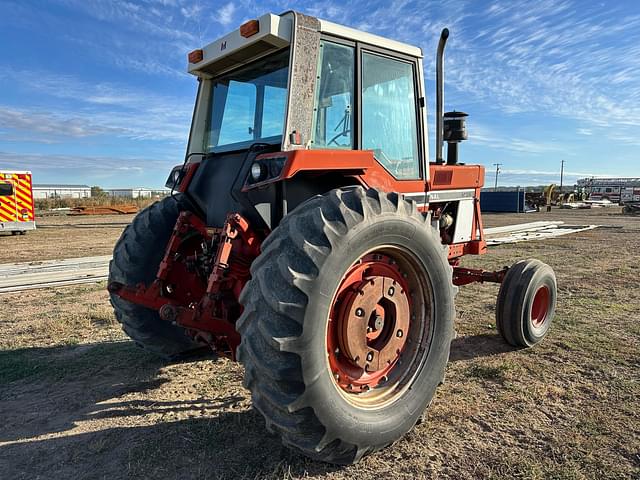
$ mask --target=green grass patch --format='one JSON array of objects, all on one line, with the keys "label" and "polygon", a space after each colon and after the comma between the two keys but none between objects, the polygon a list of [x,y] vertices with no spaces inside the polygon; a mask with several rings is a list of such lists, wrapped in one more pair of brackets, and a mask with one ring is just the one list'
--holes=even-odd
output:
[{"label": "green grass patch", "polygon": [[45,362],[42,362],[30,355],[29,352],[23,349],[17,349],[19,350],[0,351],[0,385],[7,384],[21,379],[38,375],[43,373],[51,367]]},{"label": "green grass patch", "polygon": [[503,383],[511,378],[511,373],[518,367],[514,362],[506,362],[496,365],[472,364],[467,370],[467,376],[484,380],[497,382],[498,383]]},{"label": "green grass patch", "polygon": [[50,347],[20,348],[0,351],[0,386],[24,379],[36,380],[45,379],[53,381],[57,381],[79,375],[98,375],[106,369],[121,368],[137,371],[146,367],[153,369],[157,368],[163,364],[157,357],[136,347],[134,343],[129,341],[91,344],[77,344],[77,340],[69,339],[66,345]]}]

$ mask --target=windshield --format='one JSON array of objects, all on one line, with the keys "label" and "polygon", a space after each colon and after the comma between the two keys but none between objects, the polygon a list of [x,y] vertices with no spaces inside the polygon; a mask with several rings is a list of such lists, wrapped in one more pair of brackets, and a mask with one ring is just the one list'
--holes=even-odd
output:
[{"label": "windshield", "polygon": [[241,148],[245,145],[257,142],[280,143],[283,133],[287,91],[289,53],[288,49],[259,60],[212,81],[211,103],[209,109],[209,116],[205,141],[205,149],[207,153],[218,150],[236,147]]}]

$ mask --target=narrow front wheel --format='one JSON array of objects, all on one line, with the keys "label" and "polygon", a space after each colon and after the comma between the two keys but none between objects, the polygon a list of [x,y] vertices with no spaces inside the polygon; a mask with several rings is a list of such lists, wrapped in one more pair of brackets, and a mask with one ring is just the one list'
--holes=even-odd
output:
[{"label": "narrow front wheel", "polygon": [[530,347],[541,341],[546,335],[551,325],[555,313],[557,294],[557,283],[555,275],[551,267],[538,260],[532,259],[517,262],[508,271],[501,285],[497,300],[496,311],[496,327],[507,343],[516,347]]}]

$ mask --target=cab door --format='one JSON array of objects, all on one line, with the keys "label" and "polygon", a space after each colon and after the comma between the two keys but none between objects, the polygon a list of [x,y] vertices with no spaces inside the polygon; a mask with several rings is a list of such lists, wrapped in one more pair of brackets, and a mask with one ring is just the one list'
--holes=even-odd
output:
[{"label": "cab door", "polygon": [[32,192],[31,177],[30,173],[24,173],[20,174],[14,175],[14,196],[16,204],[16,214],[19,221],[25,222],[34,221],[34,205]]}]

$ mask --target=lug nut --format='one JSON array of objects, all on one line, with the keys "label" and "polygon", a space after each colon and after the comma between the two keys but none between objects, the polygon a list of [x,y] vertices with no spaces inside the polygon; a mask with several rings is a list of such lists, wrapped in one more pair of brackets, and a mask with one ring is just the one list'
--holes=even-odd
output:
[{"label": "lug nut", "polygon": [[388,290],[388,294],[389,296],[393,296],[395,292],[394,287],[390,287]]},{"label": "lug nut", "polygon": [[338,381],[340,380],[340,375],[337,373],[335,373],[334,376],[335,380]]},{"label": "lug nut", "polygon": [[369,362],[373,360],[374,354],[373,356],[373,352],[368,352],[366,357]]},{"label": "lug nut", "polygon": [[361,308],[357,308],[355,312],[355,315],[359,317],[363,317],[364,315],[364,310]]},{"label": "lug nut", "polygon": [[400,338],[403,336],[403,332],[400,328],[399,330],[397,330],[396,335],[399,339]]}]

